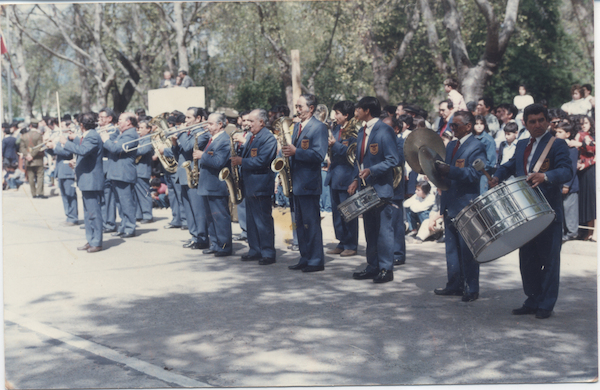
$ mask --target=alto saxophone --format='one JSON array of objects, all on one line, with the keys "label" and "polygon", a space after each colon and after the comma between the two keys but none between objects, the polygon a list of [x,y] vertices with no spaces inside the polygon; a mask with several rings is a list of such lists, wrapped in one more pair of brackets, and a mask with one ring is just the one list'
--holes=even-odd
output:
[{"label": "alto saxophone", "polygon": [[[243,194],[242,194],[240,177],[239,166],[231,167],[231,171],[228,167],[223,168],[219,173],[218,177],[220,181],[225,181],[229,192],[229,198],[232,204],[238,204],[242,202],[243,198]],[[230,135],[231,157],[237,157],[235,145],[233,138],[234,134],[242,132],[242,130],[234,130]]]},{"label": "alto saxophone", "polygon": [[[291,173],[289,159],[288,157],[278,157],[272,161],[271,168],[273,172],[279,173],[284,195],[289,198],[293,192]],[[288,117],[280,117],[273,125],[274,129],[279,131],[277,137],[281,147],[291,144],[291,136],[289,130],[290,125],[293,123],[292,119]]]},{"label": "alto saxophone", "polygon": [[[186,160],[181,166],[186,171],[186,175],[189,188],[196,188],[198,184],[199,178],[199,171],[197,163],[197,159],[193,158],[191,162]],[[193,148],[193,152],[199,150],[198,139],[201,135],[207,132],[209,130],[205,130],[195,135],[195,139]]]}]

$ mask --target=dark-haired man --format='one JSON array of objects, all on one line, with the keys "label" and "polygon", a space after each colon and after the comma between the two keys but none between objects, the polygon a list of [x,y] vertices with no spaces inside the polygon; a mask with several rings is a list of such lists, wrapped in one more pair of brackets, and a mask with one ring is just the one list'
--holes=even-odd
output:
[{"label": "dark-haired man", "polygon": [[55,176],[58,180],[58,182],[66,218],[64,225],[69,226],[74,226],[78,224],[78,217],[77,194],[75,186],[75,176],[74,167],[69,163],[73,158],[73,153],[63,148],[61,143],[52,146],[51,140],[47,142],[49,155],[53,155],[56,156]]},{"label": "dark-haired man", "polygon": [[[116,204],[121,218],[121,222],[117,231],[113,236],[124,238],[135,237],[136,218],[135,217],[136,209],[134,199],[134,187],[137,176],[135,161],[137,152],[133,150],[125,153],[122,147],[124,143],[137,140],[139,137],[136,130],[137,124],[137,119],[134,113],[127,112],[120,115],[118,123],[119,131],[117,137],[113,139],[109,134],[103,133],[101,136],[104,148],[108,150],[109,165],[108,170],[107,177],[112,183],[114,190]],[[129,148],[136,148],[137,142],[127,144]]]},{"label": "dark-haired man", "polygon": [[536,318],[543,319],[550,317],[558,296],[559,283],[560,255],[562,240],[563,207],[562,196],[562,185],[570,180],[573,175],[568,147],[565,141],[561,139],[554,140],[544,160],[538,161],[552,138],[552,134],[548,131],[549,121],[548,111],[540,104],[528,105],[524,110],[525,125],[531,136],[518,142],[514,156],[509,161],[498,168],[490,183],[490,188],[511,176],[527,176],[527,181],[534,187],[539,187],[550,205],[556,214],[556,218],[541,234],[521,247],[519,252],[520,264],[524,292],[527,298],[521,307],[511,312],[516,315],[535,314]]},{"label": "dark-haired man", "polygon": [[478,115],[481,115],[485,117],[490,133],[494,138],[500,127],[497,117],[491,112],[493,108],[493,99],[490,97],[483,97],[478,100],[477,107],[477,111]]},{"label": "dark-haired man", "polygon": [[473,167],[473,162],[478,159],[486,161],[486,153],[484,145],[472,135],[475,123],[474,115],[467,111],[457,111],[454,116],[451,128],[457,139],[449,143],[446,148],[445,164],[436,163],[436,168],[447,183],[449,190],[442,191],[440,212],[444,217],[446,253],[448,280],[445,288],[435,289],[434,294],[448,296],[462,296],[462,301],[470,302],[479,298],[479,265],[462,237],[452,222],[459,212],[480,194],[480,178],[482,174]]},{"label": "dark-haired man", "polygon": [[364,270],[353,274],[353,278],[358,280],[371,279],[375,283],[385,283],[393,280],[394,246],[393,211],[391,201],[394,195],[393,180],[393,168],[399,164],[399,158],[395,134],[393,129],[378,119],[381,114],[381,107],[379,101],[374,97],[364,97],[356,105],[355,116],[359,122],[365,124],[358,133],[355,164],[354,163],[353,181],[348,188],[348,192],[351,196],[358,190],[363,189],[367,186],[372,186],[380,198],[385,201],[384,205],[370,209],[363,214],[365,236],[367,244],[366,255],[368,265]]},{"label": "dark-haired man", "polygon": [[347,157],[348,147],[356,142],[357,129],[351,127],[357,127],[349,121],[354,117],[354,103],[349,101],[339,101],[333,107],[337,124],[333,129],[328,141],[330,152],[331,163],[325,181],[325,185],[329,186],[331,194],[333,221],[335,236],[339,242],[335,248],[327,251],[326,254],[338,254],[342,257],[352,256],[357,253],[358,241],[358,218],[346,223],[337,207],[349,197],[347,190],[353,179],[353,166],[349,164]]},{"label": "dark-haired man", "polygon": [[103,233],[102,212],[101,207],[104,187],[103,158],[103,146],[101,138],[94,128],[96,123],[95,114],[90,112],[82,115],[81,122],[84,133],[80,136],[71,133],[68,138],[61,137],[60,142],[64,150],[77,155],[77,160],[75,168],[78,188],[81,190],[84,209],[84,219],[87,243],[77,249],[91,253],[102,250]]},{"label": "dark-haired man", "polygon": [[[102,210],[103,230],[104,233],[116,232],[116,208],[114,190],[111,180],[107,178],[108,170],[110,163],[108,157],[108,150],[102,149],[104,154],[103,161],[103,169],[105,180],[104,182]],[[109,132],[112,139],[116,138],[119,132],[115,125],[116,116],[112,109],[107,107],[100,110],[98,117],[98,128],[104,132]]]},{"label": "dark-haired man", "polygon": [[324,270],[324,255],[319,200],[322,192],[321,165],[326,155],[328,144],[327,140],[328,134],[327,127],[313,116],[318,103],[316,97],[311,94],[303,94],[297,101],[295,107],[300,122],[295,124],[292,139],[292,144],[282,147],[283,156],[290,157],[293,192],[293,205],[295,216],[295,226],[298,238],[298,243],[301,257],[297,264],[287,267],[293,270],[301,270],[305,272],[316,272]]},{"label": "dark-haired man", "polygon": [[[141,224],[146,224],[153,221],[152,208],[152,200],[150,193],[149,181],[152,173],[152,163],[154,151],[151,141],[146,138],[144,145],[138,148],[136,152],[136,174],[137,178],[134,188],[134,192],[136,207],[136,220],[139,220]],[[140,138],[145,136],[150,133],[151,128],[147,120],[138,121],[138,127],[137,131]]]}]

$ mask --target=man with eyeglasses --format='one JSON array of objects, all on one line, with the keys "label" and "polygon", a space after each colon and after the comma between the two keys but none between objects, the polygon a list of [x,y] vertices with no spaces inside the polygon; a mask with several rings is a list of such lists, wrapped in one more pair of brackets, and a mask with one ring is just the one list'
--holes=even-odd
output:
[{"label": "man with eyeglasses", "polygon": [[448,281],[445,287],[433,290],[436,295],[447,296],[462,296],[462,302],[472,302],[479,298],[479,265],[462,237],[452,222],[459,212],[480,194],[480,178],[482,174],[473,167],[473,162],[478,159],[486,161],[486,153],[484,145],[472,135],[475,119],[470,111],[459,111],[454,114],[453,121],[450,126],[457,140],[451,141],[446,148],[445,163],[436,162],[435,167],[447,183],[449,190],[442,191],[440,212],[444,217],[446,254]]}]

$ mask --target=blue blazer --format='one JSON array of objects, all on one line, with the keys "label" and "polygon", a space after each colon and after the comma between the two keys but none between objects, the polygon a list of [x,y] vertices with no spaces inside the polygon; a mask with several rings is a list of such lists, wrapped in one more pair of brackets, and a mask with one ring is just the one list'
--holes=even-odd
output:
[{"label": "blue blazer", "polygon": [[[103,159],[103,171],[105,175],[106,175],[109,169],[109,167],[111,163],[109,157],[109,152],[107,149],[103,148],[103,157],[106,159]],[[110,136],[109,140],[114,141],[118,136],[120,132],[118,129],[117,130],[113,132]]]},{"label": "blue blazer", "polygon": [[56,163],[55,174],[58,179],[71,179],[75,178],[75,174],[74,169],[69,166],[66,162],[73,159],[73,153],[68,151],[63,148],[62,144],[56,143],[54,150],[50,149],[47,149],[48,153],[56,156]]},{"label": "blue blazer", "polygon": [[325,180],[325,185],[329,185],[332,190],[347,190],[348,187],[352,182],[354,178],[353,173],[354,169],[353,166],[348,163],[346,156],[349,145],[356,142],[357,138],[355,137],[350,137],[346,139],[342,139],[340,132],[341,125],[336,125],[332,132],[337,141],[331,146],[331,162]]},{"label": "blue blazer", "polygon": [[[135,150],[128,152],[123,151],[122,146],[125,142],[136,140],[139,138],[135,128],[132,127],[119,134],[114,140],[110,139],[104,143],[104,148],[109,151],[109,166],[107,174],[107,179],[131,183],[135,183],[137,178],[135,162],[137,151]],[[130,148],[137,146],[137,141],[129,145]]]},{"label": "blue blazer", "polygon": [[276,155],[277,151],[277,143],[276,139],[270,131],[264,126],[256,135],[251,145],[250,143],[251,136],[247,138],[242,151],[242,171],[243,192],[245,197],[258,196],[271,196],[274,192],[274,185],[275,173],[271,170],[270,166]]},{"label": "blue blazer", "polygon": [[154,154],[154,149],[150,140],[146,140],[145,144],[136,150],[136,161],[141,155],[141,158],[136,165],[136,173],[138,178],[150,179],[152,171],[152,157]]},{"label": "blue blazer", "polygon": [[293,195],[301,196],[312,195],[320,195],[322,192],[321,165],[325,157],[328,147],[328,133],[327,126],[312,116],[298,138],[298,131],[300,123],[295,123],[292,137],[292,141],[296,149],[295,155],[290,158],[292,181],[292,188]]},{"label": "blue blazer", "polygon": [[447,146],[445,162],[450,164],[450,170],[446,179],[449,189],[442,192],[440,211],[442,215],[446,209],[448,217],[453,218],[474,199],[480,195],[480,178],[482,173],[476,170],[472,165],[475,160],[480,159],[486,162],[486,151],[484,145],[472,134],[464,143],[460,145],[453,159],[452,156],[453,150],[458,140],[451,141]]},{"label": "blue blazer", "polygon": [[404,173],[405,159],[403,150],[404,148],[405,139],[401,136],[396,136],[396,144],[398,152],[399,162],[397,166],[402,167],[402,178],[400,184],[394,189],[394,193],[393,200],[403,200],[405,192],[405,177]]},{"label": "blue blazer", "polygon": [[94,129],[89,131],[82,137],[78,137],[71,141],[67,141],[64,146],[65,150],[77,155],[75,173],[77,180],[77,186],[82,191],[103,191],[104,187],[103,156],[103,143],[99,134]]},{"label": "blue blazer", "polygon": [[[396,135],[391,127],[379,120],[373,127],[367,141],[363,162],[364,169],[370,168],[370,174],[365,181],[367,186],[372,185],[378,196],[383,199],[390,199],[394,196],[393,181],[393,167],[398,165],[400,158],[398,152]],[[362,180],[358,177],[359,171],[360,157],[363,144],[363,139],[365,131],[365,126],[359,132],[356,153],[357,157],[355,161],[354,172],[354,177],[358,182],[361,189],[363,185]]]},{"label": "blue blazer", "polygon": [[579,192],[579,182],[577,172],[577,165],[579,154],[578,148],[574,147],[569,147],[570,159],[571,157],[573,175],[572,179],[563,184],[569,187],[569,193]]},{"label": "blue blazer", "polygon": [[228,196],[229,193],[225,182],[218,179],[219,172],[225,167],[231,168],[230,163],[230,137],[223,131],[211,144],[206,147],[202,156],[198,162],[199,168],[199,175],[198,194],[205,196]]},{"label": "blue blazer", "polygon": [[[569,155],[569,149],[565,141],[561,139],[556,139],[551,148],[539,171],[546,174],[548,182],[542,183],[539,187],[549,203],[556,213],[557,220],[562,221],[563,208],[562,205],[562,186],[572,178],[573,172],[571,159]],[[516,177],[525,176],[524,163],[524,153],[530,139],[529,137],[518,142],[514,155],[509,161],[499,167],[495,175],[501,182],[512,175]],[[531,160],[531,164],[527,172],[531,172],[552,135],[548,131],[541,139]]]}]

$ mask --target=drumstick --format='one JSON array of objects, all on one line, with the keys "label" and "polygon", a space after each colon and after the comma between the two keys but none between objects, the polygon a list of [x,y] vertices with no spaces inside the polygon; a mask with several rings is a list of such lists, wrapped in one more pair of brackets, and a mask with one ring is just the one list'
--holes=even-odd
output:
[{"label": "drumstick", "polygon": [[484,168],[485,168],[485,163],[480,159],[478,159],[474,161],[472,165],[476,170],[481,172],[485,175],[488,180],[488,182],[492,180],[491,176],[489,174]]}]

